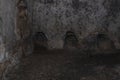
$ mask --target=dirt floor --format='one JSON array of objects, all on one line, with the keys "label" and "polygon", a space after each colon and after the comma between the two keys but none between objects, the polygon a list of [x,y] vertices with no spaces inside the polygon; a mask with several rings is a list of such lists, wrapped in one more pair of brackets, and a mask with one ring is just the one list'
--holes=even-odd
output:
[{"label": "dirt floor", "polygon": [[105,55],[101,53],[102,54],[92,54],[94,55],[90,54],[95,52],[88,51],[70,50],[53,50],[49,51],[45,50],[46,51],[37,51],[33,53],[35,54],[30,55],[30,56],[23,59],[18,70],[14,72],[12,72],[8,75],[9,79],[10,80],[120,80],[120,56],[119,52],[114,52],[110,54],[105,54]]}]

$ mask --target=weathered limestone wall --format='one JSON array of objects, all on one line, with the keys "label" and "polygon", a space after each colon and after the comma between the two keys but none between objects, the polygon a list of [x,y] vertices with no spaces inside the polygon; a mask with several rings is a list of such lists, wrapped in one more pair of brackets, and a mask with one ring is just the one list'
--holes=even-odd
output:
[{"label": "weathered limestone wall", "polygon": [[29,54],[32,52],[32,46],[33,48],[32,42],[32,38],[36,32],[42,32],[44,33],[46,37],[44,37],[48,43],[44,43],[47,44],[49,49],[63,48],[65,44],[68,44],[70,38],[70,44],[74,44],[74,41],[76,47],[81,49],[84,48],[88,49],[91,48],[104,48],[106,49],[108,47],[112,49],[115,48],[120,49],[120,0],[24,0],[23,4],[26,6],[22,6],[18,7],[19,5],[18,1],[16,0],[0,0],[0,80],[7,80],[6,74],[11,70],[13,66],[15,66],[20,62],[20,58]]},{"label": "weathered limestone wall", "polygon": [[[29,36],[31,35],[27,35],[31,32],[27,31],[30,29],[24,30],[23,31],[28,33],[24,33],[25,37],[24,35],[22,38],[19,37],[22,35],[19,31],[19,27],[24,27],[26,26],[22,26],[25,24],[19,26],[18,23],[19,22],[20,24],[20,20],[18,20],[17,16],[19,15],[16,15],[20,13],[18,13],[17,2],[19,1],[15,0],[0,0],[0,80],[9,80],[6,75],[8,73],[12,70],[13,70],[13,67],[18,65],[22,56],[25,56],[31,53],[32,51],[32,45],[30,37]],[[18,34],[19,33],[21,34]]]},{"label": "weathered limestone wall", "polygon": [[81,42],[81,41],[87,37],[92,35],[94,34],[103,33],[103,32],[113,40],[116,47],[116,48],[120,48],[119,41],[118,42],[120,35],[119,36],[120,29],[119,31],[120,25],[119,27],[120,21],[120,1],[118,0],[33,0],[26,0],[29,1],[28,5],[33,7],[29,7],[29,13],[32,17],[33,25],[33,32],[44,32],[46,35],[48,39],[48,42],[49,48],[63,48],[65,35],[67,31],[73,31],[77,37],[79,41],[80,44]]},{"label": "weathered limestone wall", "polygon": [[12,52],[16,43],[15,35],[14,33],[15,21],[16,11],[15,4],[15,0],[11,1],[5,0],[0,0],[0,13],[1,11],[0,16],[2,21],[1,24],[1,37],[0,44],[1,42],[0,47],[0,78],[1,80],[5,78],[4,77],[8,70],[12,65],[16,64],[15,55],[13,56],[10,55],[14,54]]}]

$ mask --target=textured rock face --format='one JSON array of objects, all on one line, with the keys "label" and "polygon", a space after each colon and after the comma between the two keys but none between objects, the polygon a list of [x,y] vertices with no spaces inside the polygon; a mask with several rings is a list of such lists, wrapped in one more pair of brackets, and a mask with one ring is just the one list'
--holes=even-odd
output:
[{"label": "textured rock face", "polygon": [[[120,21],[120,1],[118,0],[33,0],[27,0],[29,8],[29,14],[32,15],[33,25],[33,32],[43,32],[47,35],[48,39],[48,43],[50,48],[62,48],[64,44],[65,33],[68,31],[72,30],[76,35],[80,43],[84,38],[89,36],[89,34],[98,32],[99,33],[103,33],[102,30],[106,32],[110,38],[111,39],[113,40],[117,48],[120,48],[118,38],[120,36],[118,31],[120,26],[119,27]],[[34,7],[29,7],[32,6]],[[58,44],[60,43],[61,45]]]},{"label": "textured rock face", "polygon": [[120,28],[119,24],[120,26],[120,1],[118,0],[107,0],[105,6],[106,4],[105,8],[107,9],[108,16],[107,14],[106,25],[108,26],[108,30],[110,34],[109,33],[109,37],[110,35],[113,40],[117,48],[120,48],[119,42],[120,44],[120,37],[119,39],[120,35],[120,32],[119,34],[120,30],[119,28]]},{"label": "textured rock face", "polygon": [[[16,7],[18,1],[16,0],[9,0],[11,1],[5,0],[0,0],[0,80],[8,80],[6,76],[6,75],[9,71],[10,70],[20,62],[20,58],[24,55],[26,55],[32,52],[32,47],[30,37],[28,37],[29,31],[28,31],[29,29],[26,30],[26,28],[22,30],[23,32],[19,34],[16,32],[20,31],[19,28],[20,30],[19,26],[24,27],[23,25],[24,25],[27,27],[29,27],[24,24],[28,22],[25,21],[22,25],[17,24],[24,22],[20,20],[16,20],[19,18],[16,17],[18,13],[17,5]],[[23,35],[24,33],[24,36],[21,37],[21,35]]]},{"label": "textured rock face", "polygon": [[16,42],[16,37],[14,31],[16,19],[15,20],[16,14],[16,4],[15,6],[16,0],[9,1],[7,0],[0,0],[0,30],[1,28],[0,33],[0,79],[3,80],[5,79],[5,75],[8,71],[8,69],[9,69],[13,66],[19,62],[18,60],[20,56],[18,56],[22,54],[20,54],[21,52],[22,51],[18,52],[17,51],[21,49],[19,47],[18,50],[17,50],[15,54],[14,52],[15,47],[17,40]]},{"label": "textured rock face", "polygon": [[[64,46],[68,46],[76,47],[82,49],[105,49],[111,49],[115,48],[120,49],[120,0],[25,0],[21,2],[23,0],[0,0],[0,79],[7,80],[5,76],[6,73],[15,65],[19,63],[21,56],[28,55],[31,51],[32,53],[32,41],[31,37],[38,32],[43,32],[46,37],[46,39],[42,38],[41,41],[45,42],[44,46],[49,46],[47,47],[51,49],[58,48],[63,48]],[[106,36],[104,37],[105,36],[100,37],[97,35],[102,34]],[[68,34],[66,33],[70,31],[73,33]],[[31,36],[31,29],[33,34]]]}]

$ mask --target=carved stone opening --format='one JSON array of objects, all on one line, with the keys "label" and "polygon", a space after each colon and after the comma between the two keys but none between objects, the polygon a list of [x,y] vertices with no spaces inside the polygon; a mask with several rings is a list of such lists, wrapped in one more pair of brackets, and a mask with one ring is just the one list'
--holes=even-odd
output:
[{"label": "carved stone opening", "polygon": [[74,32],[70,31],[66,32],[66,33],[64,41],[64,47],[67,48],[73,47],[74,48],[77,46],[78,42],[78,40]]},{"label": "carved stone opening", "polygon": [[108,50],[115,49],[115,46],[113,41],[105,34],[98,34],[97,37],[97,44],[99,49],[102,50]]},{"label": "carved stone opening", "polygon": [[47,49],[48,43],[47,44],[48,40],[46,36],[43,32],[37,32],[34,36],[34,40],[35,50],[38,49],[44,50]]}]

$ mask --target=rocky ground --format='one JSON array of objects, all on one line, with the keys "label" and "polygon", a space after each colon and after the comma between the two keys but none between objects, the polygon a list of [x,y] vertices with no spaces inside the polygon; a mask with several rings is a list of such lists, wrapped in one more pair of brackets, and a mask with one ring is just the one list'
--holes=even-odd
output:
[{"label": "rocky ground", "polygon": [[[89,51],[65,50],[53,50],[49,51],[45,50],[46,51],[37,51],[33,53],[35,54],[30,55],[30,56],[23,59],[21,64],[20,65],[19,69],[15,71],[11,71],[11,73],[6,76],[10,79],[8,80],[120,80],[120,56],[119,52],[114,52],[110,54],[93,54],[90,53],[94,53]],[[87,54],[91,54],[89,55]]]}]

